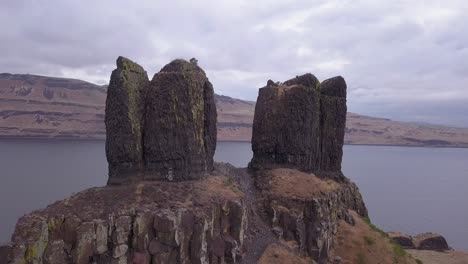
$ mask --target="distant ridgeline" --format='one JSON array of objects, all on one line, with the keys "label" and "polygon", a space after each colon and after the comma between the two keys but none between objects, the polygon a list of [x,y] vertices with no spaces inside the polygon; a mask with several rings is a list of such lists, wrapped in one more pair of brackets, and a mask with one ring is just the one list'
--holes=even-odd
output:
[{"label": "distant ridgeline", "polygon": [[[112,73],[106,104],[106,152],[109,165],[109,186],[88,189],[19,219],[10,245],[0,247],[0,263],[20,264],[99,263],[132,263],[136,264],[171,263],[248,263],[355,263],[356,255],[375,263],[417,263],[404,254],[396,255],[389,238],[382,236],[367,220],[367,210],[357,187],[341,173],[341,163],[346,114],[346,84],[343,78],[335,77],[320,84],[312,74],[303,75],[280,84],[269,81],[265,88],[260,89],[253,130],[253,158],[248,169],[235,168],[228,164],[212,163],[216,144],[216,108],[212,86],[202,69],[193,61],[175,60],[162,68],[150,82],[142,66],[119,56],[116,68]],[[379,250],[373,250],[363,237],[367,237]]]}]

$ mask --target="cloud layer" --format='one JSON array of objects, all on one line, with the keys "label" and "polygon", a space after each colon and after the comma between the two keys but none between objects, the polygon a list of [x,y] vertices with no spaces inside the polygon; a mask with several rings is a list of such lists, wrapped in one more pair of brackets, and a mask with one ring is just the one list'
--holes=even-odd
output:
[{"label": "cloud layer", "polygon": [[344,0],[328,1],[242,0],[234,1],[133,1],[111,0],[91,1],[73,0],[27,1],[0,1],[0,23],[4,25],[0,39],[0,72],[40,74],[78,78],[98,83],[107,83],[116,58],[121,55],[131,58],[143,65],[151,76],[171,59],[196,57],[207,72],[218,93],[255,101],[258,88],[265,85],[268,79],[281,81],[306,72],[312,72],[321,80],[337,75],[345,76],[349,87],[349,111],[404,120],[430,122],[453,125],[468,126],[468,17],[468,4],[465,0],[455,1],[348,1]]}]

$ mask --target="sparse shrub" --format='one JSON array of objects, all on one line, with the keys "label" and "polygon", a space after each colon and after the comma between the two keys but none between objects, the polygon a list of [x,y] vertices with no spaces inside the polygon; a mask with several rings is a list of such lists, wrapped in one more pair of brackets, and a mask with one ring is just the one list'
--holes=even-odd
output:
[{"label": "sparse shrub", "polygon": [[378,227],[371,223],[371,221],[369,217],[366,217],[362,219],[368,224],[368,225],[371,229],[379,233],[384,237],[388,237],[388,234],[380,229]]},{"label": "sparse shrub", "polygon": [[364,240],[366,244],[370,246],[374,244],[375,244],[375,239],[372,238],[367,236],[364,236]]},{"label": "sparse shrub", "polygon": [[364,264],[368,263],[366,261],[365,255],[363,253],[359,252],[356,257],[357,259],[357,264]]},{"label": "sparse shrub", "polygon": [[423,263],[420,259],[416,259],[416,263],[419,264],[423,264]]}]

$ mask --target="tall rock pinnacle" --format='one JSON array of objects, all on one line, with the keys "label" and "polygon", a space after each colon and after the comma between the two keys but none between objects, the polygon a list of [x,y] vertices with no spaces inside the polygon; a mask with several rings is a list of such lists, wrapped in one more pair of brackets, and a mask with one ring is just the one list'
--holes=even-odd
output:
[{"label": "tall rock pinnacle", "polygon": [[154,75],[148,90],[145,121],[144,146],[144,155],[147,171],[146,176],[152,179],[162,179],[178,181],[198,178],[204,173],[213,169],[213,157],[216,146],[216,122],[217,116],[213,88],[203,70],[194,63],[178,59],[173,61],[167,65],[158,73]]},{"label": "tall rock pinnacle", "polygon": [[287,81],[282,84],[277,84],[269,80],[266,87],[260,88],[255,111],[252,139],[253,158],[249,166],[254,169],[281,167],[291,167],[306,171],[320,172],[324,175],[341,176],[341,163],[342,159],[346,116],[346,83],[342,77],[334,77],[320,84],[316,77],[311,74],[306,74]]},{"label": "tall rock pinnacle", "polygon": [[320,84],[316,77],[311,74],[306,74],[284,82],[284,84],[276,84],[271,81],[269,81],[266,87],[260,89],[255,110],[253,129],[252,142],[253,158],[250,164],[251,168],[265,168],[277,166],[296,167],[303,170],[312,170],[318,168],[319,164],[320,131],[319,127],[320,123],[320,93],[319,88]]},{"label": "tall rock pinnacle", "polygon": [[321,155],[320,170],[324,172],[337,172],[341,171],[341,164],[342,160],[345,131],[347,107],[346,102],[346,92],[347,86],[345,81],[342,76],[337,76],[324,81],[321,84],[321,109],[320,113],[321,133]]},{"label": "tall rock pinnacle", "polygon": [[213,88],[203,70],[194,63],[190,63],[184,60],[175,60],[167,65],[149,81],[146,73],[142,67],[120,56],[117,62],[117,68],[112,74],[106,104],[106,152],[109,165],[109,184],[117,184],[140,180],[161,180],[176,181],[196,179],[213,170],[213,157],[216,146],[216,109]]},{"label": "tall rock pinnacle", "polygon": [[108,88],[105,113],[106,136],[106,154],[109,165],[109,182],[117,183],[121,181],[125,181],[127,177],[139,176],[143,165],[142,146],[142,126],[144,105],[143,102],[143,95],[144,91],[148,85],[149,81],[146,71],[139,65],[128,59],[120,56],[117,60],[117,68],[112,73],[110,83]]}]

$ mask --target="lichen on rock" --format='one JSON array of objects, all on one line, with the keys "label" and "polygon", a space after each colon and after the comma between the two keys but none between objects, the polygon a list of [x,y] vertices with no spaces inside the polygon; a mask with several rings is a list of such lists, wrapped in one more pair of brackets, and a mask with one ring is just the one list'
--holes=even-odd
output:
[{"label": "lichen on rock", "polygon": [[252,142],[253,158],[249,166],[253,168],[293,167],[308,171],[317,169],[319,165],[320,130],[320,93],[319,88],[320,84],[316,77],[311,74],[306,74],[287,81],[280,85],[269,82],[266,87],[260,88],[255,111],[253,127]]},{"label": "lichen on rock", "polygon": [[144,103],[144,94],[149,82],[146,71],[141,66],[130,60],[120,56],[117,60],[117,67],[112,73],[107,94],[105,115],[106,133],[106,154],[109,165],[109,183],[114,184],[123,182],[129,179],[142,178],[141,172],[143,167],[142,135]]},{"label": "lichen on rock", "polygon": [[126,58],[119,57],[117,61],[117,69],[113,71],[108,91],[106,106],[106,152],[109,163],[109,184],[118,184],[143,180],[158,180],[177,181],[197,179],[210,172],[213,168],[213,157],[216,145],[216,110],[213,87],[206,76],[204,71],[197,65],[180,59],[175,60],[162,68],[160,72],[155,74],[150,83],[146,73],[142,67]]},{"label": "lichen on rock", "polygon": [[193,63],[178,59],[163,67],[160,72],[155,74],[148,90],[146,104],[144,146],[144,155],[146,170],[145,179],[160,179],[172,181],[179,181],[199,178],[213,169],[213,157],[216,144],[216,110],[213,87],[202,69]]}]

